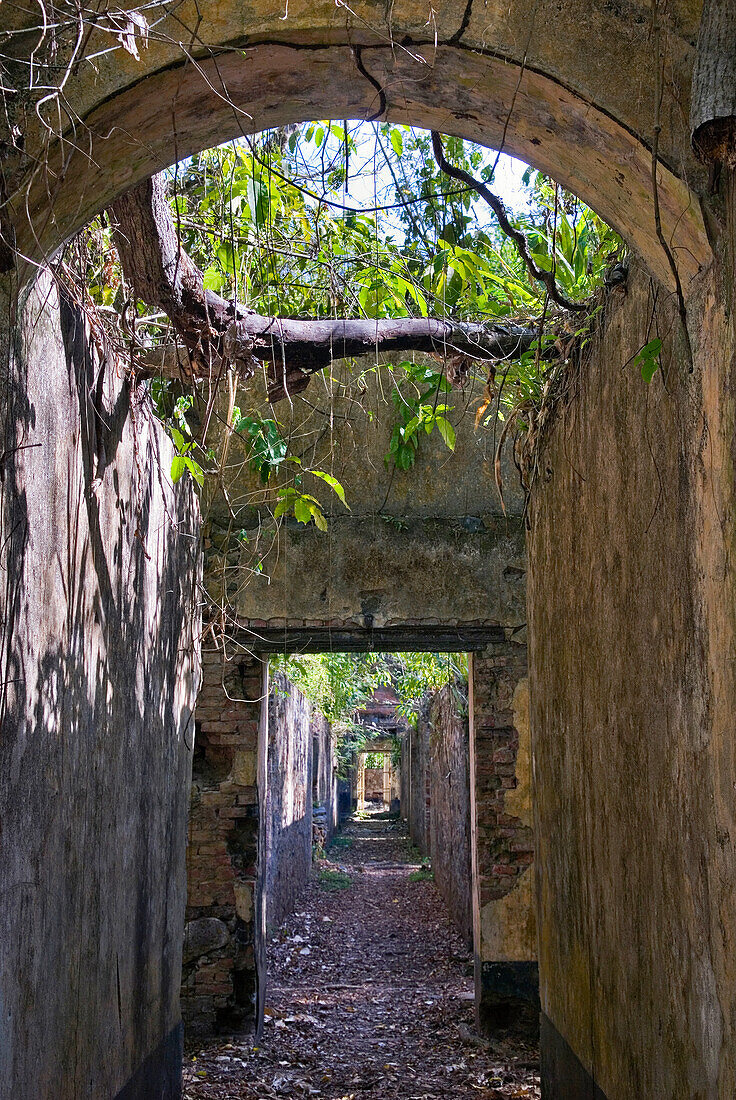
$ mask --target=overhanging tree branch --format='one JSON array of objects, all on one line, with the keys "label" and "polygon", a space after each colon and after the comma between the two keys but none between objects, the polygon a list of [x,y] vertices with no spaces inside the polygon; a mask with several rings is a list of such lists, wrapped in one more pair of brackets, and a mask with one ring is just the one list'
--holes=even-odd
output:
[{"label": "overhanging tree branch", "polygon": [[[511,324],[480,324],[425,318],[352,319],[320,320],[259,316],[238,302],[228,301],[204,287],[202,273],[179,244],[176,228],[166,197],[164,176],[156,176],[131,189],[115,202],[111,209],[117,225],[113,233],[125,274],[140,299],[165,311],[188,350],[192,377],[205,377],[225,359],[235,364],[245,377],[253,374],[256,359],[269,364],[269,396],[272,402],[305,389],[311,375],[338,359],[377,350],[382,353],[414,351],[454,355],[461,354],[477,360],[497,361],[517,358],[539,339],[536,327]],[[150,373],[160,373],[166,357],[160,355]],[[176,374],[181,378],[181,367],[177,365]]]},{"label": "overhanging tree branch", "polygon": [[441,135],[434,130],[431,134],[433,151],[439,168],[446,174],[471,188],[487,202],[494,212],[503,233],[513,240],[531,276],[544,285],[551,300],[566,310],[582,312],[589,308],[587,303],[576,302],[564,296],[557,286],[554,273],[545,271],[536,264],[531,254],[526,236],[512,224],[502,201],[481,181],[477,180],[468,172],[451,164],[445,156]]}]

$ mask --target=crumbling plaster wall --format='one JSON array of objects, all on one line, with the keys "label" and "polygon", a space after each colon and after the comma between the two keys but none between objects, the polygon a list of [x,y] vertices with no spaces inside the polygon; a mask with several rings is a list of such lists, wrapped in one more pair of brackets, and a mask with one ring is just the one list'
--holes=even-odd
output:
[{"label": "crumbling plaster wall", "polygon": [[[437,433],[423,439],[411,471],[395,470],[385,462],[396,413],[389,397],[395,385],[388,365],[376,368],[375,358],[367,357],[333,365],[331,387],[320,377],[302,394],[271,410],[255,378],[237,401],[243,411],[278,417],[282,433],[306,469],[326,470],[343,485],[349,511],[325,483],[305,472],[304,487],[319,498],[330,521],[326,533],[287,518],[277,530],[272,517],[274,486],[287,483],[291,468],[283,470],[266,491],[247,463],[243,442],[238,436],[229,438],[226,496],[215,489],[205,503],[204,539],[207,588],[215,601],[227,600],[242,625],[246,642],[257,648],[261,631],[316,626],[333,628],[499,624],[514,628],[525,621],[523,501],[509,448],[504,449],[502,465],[507,490],[504,515],[495,482],[493,429],[472,430],[472,419],[485,382],[482,377],[447,396],[458,437],[454,452],[449,451]],[[238,538],[232,522],[232,508],[245,501],[241,521],[249,541]],[[437,360],[426,358],[435,371]]]},{"label": "crumbling plaster wall", "polygon": [[404,752],[408,751],[408,785],[410,794],[408,820],[410,837],[413,843],[422,854],[429,855],[430,849],[430,818],[431,796],[429,729],[428,711],[430,698],[422,701],[416,726],[410,727],[404,745]]},{"label": "crumbling plaster wall", "polygon": [[474,942],[477,1022],[486,1031],[512,1024],[537,1034],[539,1017],[536,910],[533,883],[534,852],[530,726],[526,644],[520,641],[497,644],[469,657],[469,679],[470,767]]},{"label": "crumbling plaster wall", "polygon": [[207,1034],[221,1029],[258,1028],[265,990],[265,911],[266,773],[268,670],[264,662],[254,656],[205,647],[202,656],[203,682],[196,704],[196,734],[187,856],[187,902],[182,981],[182,1005],[187,1034]]},{"label": "crumbling plaster wall", "polygon": [[312,818],[313,706],[280,672],[270,678],[268,730],[268,785],[266,823],[266,919],[268,933],[272,934],[293,909],[297,898],[309,878],[312,858]]},{"label": "crumbling plaster wall", "polygon": [[[184,860],[195,697],[198,684],[196,582],[198,555],[196,502],[186,484],[173,488],[167,475],[173,450],[149,411],[145,393],[132,393],[119,366],[45,272],[14,317],[15,339],[0,348],[2,387],[0,542],[3,581],[0,587],[0,774],[0,1096],[5,1100],[177,1097],[180,1089],[181,1039],[179,988],[185,892]],[[7,323],[10,302],[1,293],[2,325]]]},{"label": "crumbling plaster wall", "polygon": [[[605,323],[543,446],[532,503],[530,553],[530,641],[545,1096],[552,1100],[604,1095],[609,1100],[652,1095],[726,1100],[736,1089],[736,980],[733,945],[736,940],[736,743],[732,732],[736,692],[735,532],[736,346],[733,324],[734,182],[722,179],[719,214],[724,220],[719,262],[691,291],[692,374],[671,304],[640,270],[630,278],[628,295],[607,305]],[[657,332],[666,339],[661,369],[647,387],[630,357]]]},{"label": "crumbling plaster wall", "polygon": [[446,904],[451,917],[468,945],[472,944],[470,786],[469,777],[468,685],[457,683],[446,686],[434,695],[429,706],[430,788],[430,850],[435,882]]}]

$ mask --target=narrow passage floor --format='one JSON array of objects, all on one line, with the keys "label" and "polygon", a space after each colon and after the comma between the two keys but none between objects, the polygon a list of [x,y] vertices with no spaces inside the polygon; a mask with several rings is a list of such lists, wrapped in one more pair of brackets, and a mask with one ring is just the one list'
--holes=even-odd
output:
[{"label": "narrow passage floor", "polygon": [[235,1037],[187,1054],[184,1073],[186,1100],[280,1100],[313,1096],[331,1100],[432,1100],[450,1098],[540,1097],[536,1049],[512,1036],[500,1035],[486,1044],[473,1031],[472,966],[468,952],[452,925],[435,886],[421,870],[416,850],[412,849],[403,822],[375,815],[350,819],[296,909],[269,947],[267,1017],[261,1045]]}]

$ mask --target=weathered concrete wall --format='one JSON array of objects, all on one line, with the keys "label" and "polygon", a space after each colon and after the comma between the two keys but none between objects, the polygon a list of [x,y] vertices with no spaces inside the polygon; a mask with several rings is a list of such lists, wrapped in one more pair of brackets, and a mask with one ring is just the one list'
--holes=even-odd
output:
[{"label": "weathered concrete wall", "polygon": [[409,752],[409,778],[410,794],[409,833],[412,841],[422,854],[428,855],[430,842],[430,808],[431,798],[429,765],[430,761],[428,712],[429,698],[422,703],[416,727],[411,727],[405,742]]},{"label": "weathered concrete wall", "polygon": [[473,874],[473,909],[477,1020],[481,1028],[491,1030],[511,1024],[536,1033],[539,1017],[536,924],[533,883],[532,779],[526,651],[525,644],[506,643],[470,656],[470,701],[471,819]]},{"label": "weathered concrete wall", "polygon": [[266,919],[268,935],[272,934],[293,909],[297,898],[309,878],[312,858],[312,804],[313,706],[280,672],[272,676],[268,704],[269,713],[268,782],[266,825]]},{"label": "weathered concrete wall", "polygon": [[[205,516],[206,585],[214,600],[226,600],[242,625],[244,643],[258,648],[260,633],[310,625],[340,629],[355,627],[497,625],[515,628],[525,622],[523,500],[508,446],[503,455],[507,515],[503,513],[494,478],[494,430],[473,431],[472,422],[484,379],[447,396],[458,438],[454,452],[448,450],[437,433],[423,439],[412,471],[387,469],[384,463],[396,414],[390,399],[394,384],[391,368],[366,357],[353,363],[334,364],[334,393],[320,381],[273,411],[255,381],[236,400],[243,411],[278,417],[282,433],[303,465],[305,487],[321,501],[330,521],[326,533],[288,518],[278,528],[272,517],[276,485],[287,484],[293,470],[288,465],[266,490],[248,466],[246,446],[240,436],[229,436],[226,471],[227,499],[216,490],[206,499]],[[327,485],[307,473],[312,467],[330,472],[343,484],[350,512]],[[241,527],[248,533],[248,542],[239,537]]]},{"label": "weathered concrete wall", "polygon": [[[691,374],[671,309],[642,274],[632,279],[627,297],[608,307],[605,328],[574,384],[543,449],[533,501],[530,561],[530,638],[545,1093],[552,1100],[605,1095],[610,1100],[647,1096],[727,1099],[736,1089],[736,983],[734,945],[736,941],[736,756],[732,722],[736,703],[736,620],[734,564],[736,363],[732,305],[734,258],[734,180],[722,185],[720,213],[727,229],[721,269],[704,277],[690,315],[695,367]],[[662,369],[648,387],[629,359],[655,332],[666,338]]]},{"label": "weathered concrete wall", "polygon": [[312,734],[312,810],[313,842],[323,848],[328,844],[339,824],[338,786],[336,754],[337,738],[330,724],[324,716],[313,710],[311,722]]},{"label": "weathered concrete wall", "polygon": [[196,735],[186,872],[188,888],[181,1003],[188,1034],[259,1025],[265,985],[265,913],[263,908],[265,856],[265,761],[267,708],[261,705],[268,692],[267,666],[258,659],[241,654],[229,657],[220,650],[207,650],[202,654],[203,681],[196,705]]},{"label": "weathered concrete wall", "polygon": [[470,947],[472,940],[469,755],[468,700],[466,685],[456,684],[446,686],[436,693],[429,706],[430,774],[430,849],[435,881],[444,899],[451,917]]},{"label": "weathered concrete wall", "polygon": [[[45,274],[17,316],[14,343],[1,345],[0,542],[3,581],[0,585],[0,775],[0,1096],[5,1100],[177,1097],[180,1085],[179,981],[184,910],[186,827],[197,669],[197,604],[194,596],[198,554],[196,505],[186,484],[174,490],[167,475],[173,451],[150,414],[144,393],[132,394],[113,358],[103,358],[100,338],[93,338],[74,307],[59,300],[54,282]],[[8,323],[9,301],[0,302],[0,330]]]}]

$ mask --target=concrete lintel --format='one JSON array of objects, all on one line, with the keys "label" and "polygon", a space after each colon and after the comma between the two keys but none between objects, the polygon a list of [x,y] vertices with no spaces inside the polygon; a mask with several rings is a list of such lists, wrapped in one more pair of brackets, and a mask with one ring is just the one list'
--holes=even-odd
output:
[{"label": "concrete lintel", "polygon": [[467,652],[485,650],[488,646],[505,642],[504,628],[493,624],[486,625],[428,626],[417,625],[376,628],[347,627],[343,628],[319,627],[260,627],[241,622],[238,641],[247,649],[260,653],[380,652]]}]

